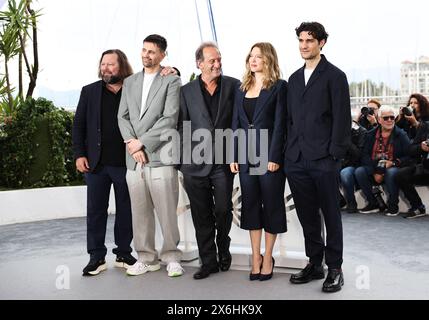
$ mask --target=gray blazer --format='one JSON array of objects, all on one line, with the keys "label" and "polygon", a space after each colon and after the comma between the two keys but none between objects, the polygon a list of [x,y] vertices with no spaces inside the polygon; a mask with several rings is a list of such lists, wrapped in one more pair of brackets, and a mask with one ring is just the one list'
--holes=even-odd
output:
[{"label": "gray blazer", "polygon": [[[139,72],[125,79],[122,89],[122,94],[118,114],[118,124],[124,141],[135,138],[139,139],[143,145],[144,150],[148,158],[147,166],[152,167],[156,167],[168,165],[173,165],[173,163],[166,163],[161,161],[160,156],[161,149],[167,142],[159,139],[164,130],[175,129],[177,124],[180,105],[180,91],[181,81],[179,77],[175,75],[162,76],[158,73],[154,79],[148,94],[146,105],[141,107],[142,89],[144,76],[144,72]],[[126,164],[128,169],[132,170],[136,169],[137,164],[130,154],[126,151]],[[144,108],[142,117],[140,119],[140,111],[142,107]]]}]

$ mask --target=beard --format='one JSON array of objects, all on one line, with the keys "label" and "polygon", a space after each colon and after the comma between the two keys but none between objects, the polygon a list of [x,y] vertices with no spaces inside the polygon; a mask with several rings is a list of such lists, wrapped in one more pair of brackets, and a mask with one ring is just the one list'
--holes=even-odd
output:
[{"label": "beard", "polygon": [[121,81],[121,78],[119,76],[115,75],[110,75],[103,74],[102,76],[102,80],[107,84],[115,84]]}]

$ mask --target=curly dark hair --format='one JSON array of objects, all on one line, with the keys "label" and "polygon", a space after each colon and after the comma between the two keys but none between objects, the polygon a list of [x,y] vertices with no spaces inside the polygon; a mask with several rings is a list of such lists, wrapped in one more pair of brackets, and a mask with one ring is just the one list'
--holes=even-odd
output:
[{"label": "curly dark hair", "polygon": [[321,40],[325,40],[325,42],[327,42],[328,34],[325,30],[324,26],[321,24],[317,22],[302,22],[299,27],[298,26],[295,30],[298,37],[301,32],[306,31],[312,36],[320,42]]},{"label": "curly dark hair", "polygon": [[415,93],[410,95],[407,105],[409,106],[412,98],[415,98],[417,101],[419,105],[419,110],[420,116],[419,114],[421,120],[428,121],[429,119],[429,102],[427,98],[421,94],[417,93]]}]

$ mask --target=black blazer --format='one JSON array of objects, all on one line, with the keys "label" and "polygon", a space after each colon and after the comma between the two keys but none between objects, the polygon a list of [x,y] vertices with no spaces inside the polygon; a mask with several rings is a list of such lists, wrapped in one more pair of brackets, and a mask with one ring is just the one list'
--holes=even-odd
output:
[{"label": "black blazer", "polygon": [[312,74],[306,86],[304,76],[305,65],[290,76],[288,83],[287,110],[287,142],[285,154],[285,159],[296,162],[301,151],[304,159],[315,160],[331,156],[338,159],[343,158],[350,142],[351,111],[350,104],[349,87],[345,73],[327,61],[324,55],[321,55],[321,60]]},{"label": "black blazer", "polygon": [[[178,168],[183,174],[202,177],[209,175],[215,162],[216,153],[215,150],[215,129],[231,129],[233,107],[236,90],[240,81],[234,78],[222,75],[220,92],[219,107],[214,124],[211,118],[202,94],[199,79],[190,82],[181,88],[180,113],[179,112],[178,130],[180,134],[181,142],[180,156],[181,162]],[[191,121],[191,136],[198,128],[210,129],[212,141],[204,140],[205,149],[213,150],[209,163],[196,164],[190,157],[196,145],[202,147],[200,141],[189,141],[189,134],[183,130],[183,121]],[[222,151],[224,156],[221,162],[225,164],[223,169],[230,173],[229,166],[229,162],[227,163],[225,158],[227,146],[226,142]],[[192,163],[183,163],[188,161],[184,161],[189,159]],[[191,148],[186,148],[187,144]]]},{"label": "black blazer", "polygon": [[357,122],[353,122],[357,127],[351,129],[351,141],[347,150],[345,156],[342,160],[342,168],[349,167],[349,166],[356,167],[360,166],[360,162],[365,141],[365,138],[367,130]]},{"label": "black blazer", "polygon": [[102,87],[102,80],[98,81],[83,87],[81,93],[74,119],[72,135],[74,158],[87,157],[89,163],[90,171],[93,171],[99,162],[101,153],[101,109]]},{"label": "black blazer", "polygon": [[[261,90],[255,108],[253,119],[248,118],[243,106],[244,100],[246,93],[238,87],[235,99],[232,127],[234,131],[241,128],[245,130],[246,136],[246,146],[238,146],[241,148],[247,148],[248,134],[249,128],[256,129],[256,155],[260,156],[260,144],[259,133],[261,129],[268,129],[268,153],[267,157],[269,162],[273,162],[281,165],[283,161],[283,152],[285,144],[286,120],[287,81],[282,80],[278,80],[271,88]],[[247,172],[249,168],[248,156],[246,151],[246,163],[240,163],[240,171]],[[238,161],[237,149],[235,149],[235,161]]]},{"label": "black blazer", "polygon": [[409,155],[419,160],[422,159],[426,159],[428,155],[428,153],[422,150],[421,147],[421,142],[426,141],[429,139],[429,121],[422,121],[418,127],[417,130],[416,135],[409,149]]}]

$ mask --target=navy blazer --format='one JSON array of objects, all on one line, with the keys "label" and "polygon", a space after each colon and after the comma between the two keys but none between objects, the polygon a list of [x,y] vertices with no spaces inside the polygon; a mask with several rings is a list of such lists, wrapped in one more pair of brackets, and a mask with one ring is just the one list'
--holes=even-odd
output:
[{"label": "navy blazer", "polygon": [[99,162],[101,153],[101,110],[102,88],[102,80],[98,81],[83,87],[81,93],[74,119],[72,136],[74,157],[76,159],[80,157],[87,157],[89,163],[90,171],[93,171]]},{"label": "navy blazer", "polygon": [[[394,160],[399,160],[401,166],[406,165],[410,162],[409,150],[411,142],[405,131],[395,125],[393,132],[393,146]],[[374,168],[378,165],[378,160],[371,160],[372,152],[376,137],[376,133],[379,128],[379,126],[367,132],[361,160],[363,166],[369,166]]]},{"label": "navy blazer", "polygon": [[[246,134],[246,146],[238,146],[242,148],[247,146],[249,128],[256,129],[256,155],[260,156],[260,144],[259,133],[261,129],[268,129],[268,161],[276,163],[280,165],[283,161],[283,152],[285,144],[287,88],[287,82],[284,80],[279,80],[268,89],[262,89],[256,103],[253,119],[248,119],[247,115],[244,109],[243,105],[246,92],[238,88],[235,99],[232,126],[232,130],[244,129]],[[248,156],[246,151],[246,163],[240,163],[240,171],[247,172],[249,168]],[[238,162],[237,145],[236,144],[234,159]]]},{"label": "navy blazer", "polygon": [[[202,93],[200,83],[198,78],[181,87],[180,109],[178,125],[178,129],[181,139],[181,163],[177,167],[183,174],[201,177],[208,176],[212,170],[213,165],[216,161],[215,134],[215,129],[230,129],[234,99],[239,80],[227,76],[221,75],[221,82],[219,106],[215,122],[212,121]],[[212,150],[211,159],[211,163],[194,163],[193,159],[188,163],[184,163],[184,157],[190,157],[195,147],[201,147],[202,142],[204,145],[204,150]],[[183,128],[183,121],[191,121],[191,136],[197,129],[208,129],[211,133],[211,141],[204,140],[204,142],[196,141],[188,141],[189,138]],[[222,150],[223,154],[223,169],[230,174],[229,163],[225,163],[226,147],[224,146]],[[184,150],[183,144],[188,145],[190,150]]]},{"label": "navy blazer", "polygon": [[338,159],[343,158],[350,142],[351,113],[349,87],[345,73],[326,60],[325,55],[321,55],[321,59],[311,76],[306,86],[305,84],[304,73],[305,65],[290,76],[288,83],[287,110],[287,142],[285,154],[286,159],[294,162],[298,160],[300,152],[305,160],[316,160],[331,156]]}]

